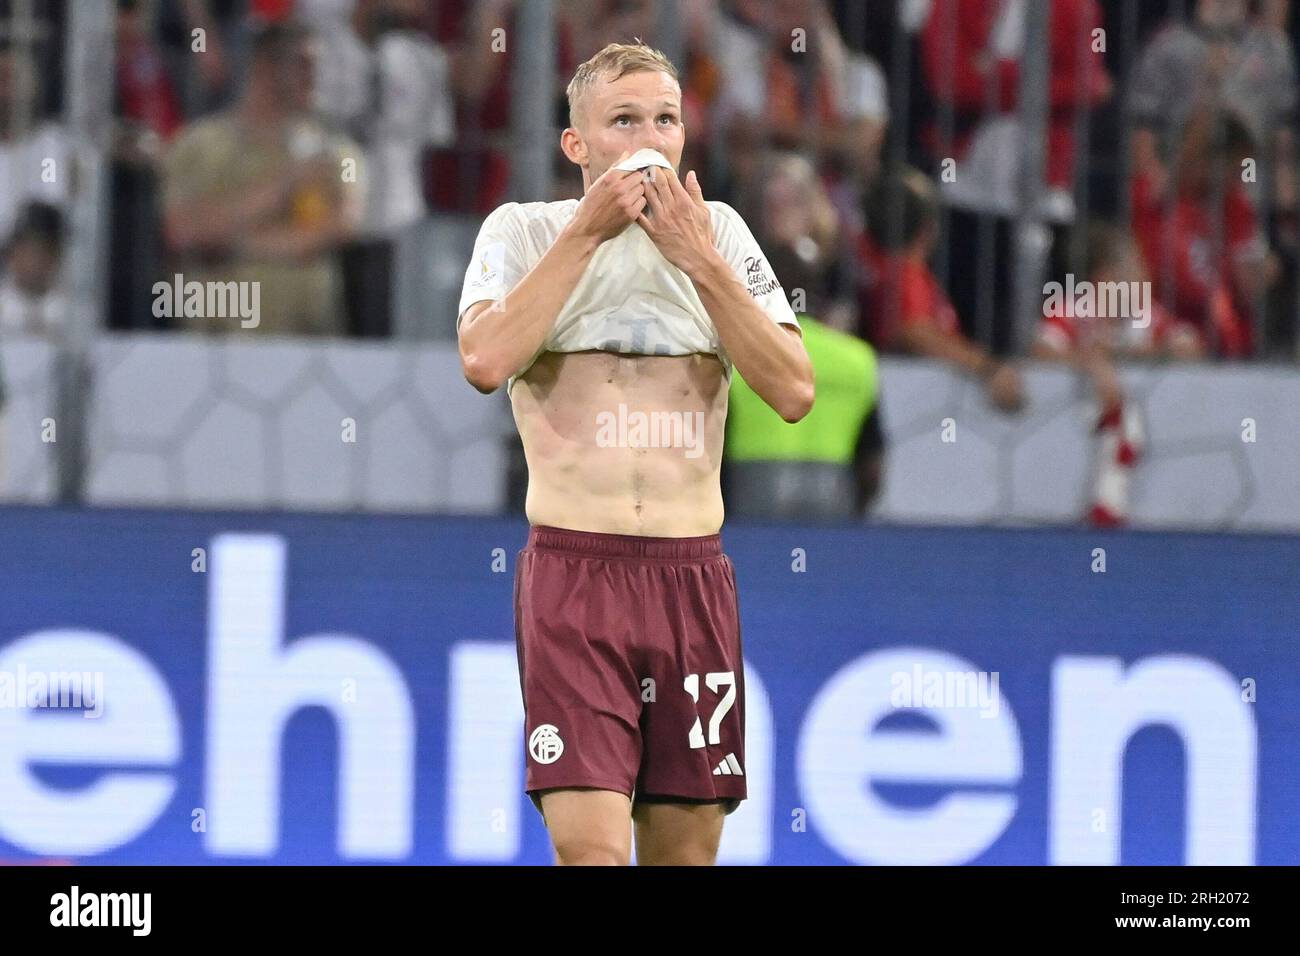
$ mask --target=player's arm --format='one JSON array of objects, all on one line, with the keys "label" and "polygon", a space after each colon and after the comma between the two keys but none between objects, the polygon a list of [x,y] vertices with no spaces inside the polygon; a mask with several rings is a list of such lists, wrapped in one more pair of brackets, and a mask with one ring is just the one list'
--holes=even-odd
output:
[{"label": "player's arm", "polygon": [[483,394],[494,392],[538,353],[565,302],[576,287],[601,242],[622,232],[636,217],[646,204],[640,174],[611,169],[599,178],[583,198],[573,219],[529,272],[500,299],[479,301],[467,309],[458,327],[459,349],[465,378]]},{"label": "player's arm", "polygon": [[813,367],[802,342],[801,332],[792,326],[774,324],[753,299],[727,262],[715,254],[716,261],[709,261],[694,273],[688,273],[719,335],[722,345],[745,380],[762,399],[788,423],[796,423],[806,416],[813,406],[815,390]]},{"label": "player's arm", "polygon": [[459,325],[459,348],[464,375],[473,387],[484,394],[493,392],[534,356],[544,341],[563,305],[576,286],[599,244],[598,240],[572,229],[572,222],[522,280],[500,299],[480,301],[469,307]]}]

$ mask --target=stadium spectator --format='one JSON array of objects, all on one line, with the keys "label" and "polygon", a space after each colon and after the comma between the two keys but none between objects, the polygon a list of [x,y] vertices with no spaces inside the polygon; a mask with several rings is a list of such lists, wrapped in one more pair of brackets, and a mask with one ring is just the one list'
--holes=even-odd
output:
[{"label": "stadium spectator", "polygon": [[1089,379],[1097,399],[1098,415],[1094,428],[1098,439],[1088,520],[1095,527],[1117,526],[1127,522],[1131,473],[1141,456],[1145,441],[1136,408],[1127,400],[1115,362],[1126,358],[1198,359],[1205,353],[1201,334],[1195,327],[1172,316],[1153,298],[1148,273],[1135,241],[1125,230],[1113,225],[1099,223],[1090,227],[1086,254],[1086,277],[1092,298],[1067,298],[1046,308],[1031,352],[1036,359],[1071,363]]},{"label": "stadium spectator", "polygon": [[1135,175],[1132,190],[1133,227],[1154,282],[1157,300],[1178,318],[1194,324],[1206,340],[1208,352],[1233,359],[1252,354],[1251,304],[1276,281],[1279,268],[1276,257],[1271,254],[1241,181],[1241,160],[1251,153],[1252,141],[1248,129],[1234,114],[1202,112],[1192,116],[1182,137],[1172,181],[1176,192],[1166,200],[1149,173]]},{"label": "stadium spectator", "polygon": [[0,40],[0,185],[0,236],[8,236],[13,229],[19,212],[29,201],[37,200],[63,207],[69,195],[70,149],[63,127],[53,122],[40,120],[42,103],[39,75],[30,57],[23,50],[7,41]]},{"label": "stadium spectator", "polygon": [[280,16],[286,16],[290,13],[298,19],[318,29],[325,29],[328,22],[342,22],[348,20],[356,10],[357,0],[293,0],[291,11],[286,11]]},{"label": "stadium spectator", "polygon": [[125,128],[122,132],[130,135],[132,149],[152,157],[158,154],[157,144],[170,138],[182,125],[182,112],[178,95],[145,12],[146,0],[119,0],[116,21],[117,60],[116,75],[117,114]]},{"label": "stadium spectator", "polygon": [[[359,147],[331,133],[310,115],[316,50],[314,34],[296,22],[286,21],[263,27],[254,40],[247,88],[233,109],[191,126],[180,137],[165,160],[163,205],[166,233],[185,280],[258,283],[261,315],[256,330],[265,333],[339,334],[343,331],[337,251],[354,235],[362,209],[366,177]],[[187,323],[213,332],[241,327],[226,317],[208,315]]]},{"label": "stadium spectator", "polygon": [[788,424],[761,401],[737,371],[730,387],[724,466],[727,512],[733,517],[802,520],[836,520],[865,516],[880,487],[884,439],[880,426],[876,356],[871,346],[854,335],[817,320],[805,313],[797,313],[803,332],[803,339],[821,391],[812,411],[798,423]]},{"label": "stadium spectator", "polygon": [[1134,129],[1132,141],[1134,174],[1145,177],[1154,195],[1168,195],[1171,161],[1178,155],[1180,139],[1194,114],[1228,109],[1244,124],[1261,153],[1261,167],[1273,171],[1274,199],[1289,207],[1295,200],[1294,135],[1290,128],[1297,105],[1297,72],[1290,40],[1274,20],[1262,16],[1251,18],[1247,0],[1197,0],[1193,22],[1174,22],[1156,34],[1141,55],[1131,83],[1128,106]]},{"label": "stadium spectator", "polygon": [[[510,44],[517,6],[515,0],[443,0],[436,9],[435,37],[451,53],[456,112],[454,144],[434,151],[428,165],[430,204],[436,212],[484,216],[506,201],[510,175],[511,70],[515,44]],[[560,16],[557,23],[556,75],[553,96],[558,118],[563,97],[563,77],[571,76],[578,63],[567,18]]]},{"label": "stadium spectator", "polygon": [[828,268],[833,264],[837,226],[836,214],[811,162],[797,155],[766,156],[753,188],[741,198],[742,216],[752,224],[773,270],[799,316],[804,342],[817,378],[818,395],[812,411],[796,425],[787,424],[760,399],[737,372],[731,379],[723,475],[729,515],[826,521],[864,515],[878,490],[882,465],[883,443],[878,404],[875,350],[847,330],[854,318],[852,309],[836,308],[829,295]]},{"label": "stadium spectator", "polygon": [[57,208],[46,203],[34,202],[24,207],[3,250],[4,268],[0,284],[0,334],[20,333],[55,338],[60,334],[65,320],[66,300],[58,288],[63,255],[64,233],[63,216]]},{"label": "stadium spectator", "polygon": [[921,66],[921,33],[929,19],[931,0],[833,0],[835,14],[846,43],[868,56],[880,66],[890,87],[890,119],[886,141],[882,148],[882,163],[903,162],[927,169],[931,162],[921,135],[934,117],[934,103]]},{"label": "stadium spectator", "polygon": [[[266,25],[288,21],[298,16],[297,9],[300,4],[307,6],[320,6],[322,0],[247,0],[248,15],[251,20],[260,25]],[[324,0],[331,6],[347,3],[347,0]]]},{"label": "stadium spectator", "polygon": [[116,24],[117,56],[115,75],[114,134],[110,164],[111,246],[114,251],[114,267],[110,272],[108,323],[113,328],[133,328],[151,324],[151,286],[160,276],[163,253],[159,206],[159,179],[163,150],[184,123],[180,99],[160,43],[155,34],[155,20],[148,15],[149,5],[145,0],[118,0]]},{"label": "stadium spectator", "polygon": [[1253,346],[1257,355],[1290,350],[1288,340],[1295,337],[1296,266],[1300,256],[1300,212],[1297,208],[1297,181],[1294,125],[1297,101],[1297,72],[1291,40],[1285,32],[1289,3],[1236,0],[1197,0],[1191,23],[1175,22],[1162,29],[1143,50],[1131,85],[1128,108],[1134,127],[1132,164],[1136,175],[1144,178],[1153,196],[1168,204],[1179,188],[1170,180],[1183,135],[1194,117],[1228,111],[1245,125],[1254,144],[1250,157],[1254,169],[1241,188],[1252,203],[1260,230],[1278,256],[1279,279],[1266,294],[1257,294],[1243,309],[1253,314],[1253,325],[1263,335]]},{"label": "stadium spectator", "polygon": [[964,336],[957,311],[927,264],[938,242],[938,198],[933,184],[921,172],[911,169],[883,175],[868,197],[865,212],[867,230],[862,241],[862,258],[866,277],[861,300],[864,337],[883,350],[892,350],[936,358],[981,380],[992,403],[1002,411],[1019,411],[1025,400],[1019,373],[1012,364],[994,357],[985,347]]},{"label": "stadium spectator", "polygon": [[[956,160],[955,176],[940,177],[943,199],[952,210],[947,240],[948,288],[959,313],[1001,347],[1010,332],[1013,266],[1018,262],[1012,226],[1021,204],[1020,159],[1024,137],[1018,115],[1027,0],[935,0],[922,35],[922,68],[937,109],[952,111],[954,139],[943,143],[937,123],[924,133],[936,168],[951,158]],[[1103,25],[1097,0],[1051,0],[1049,26],[1049,106],[1044,173],[1046,188],[1035,214],[1054,227],[1055,236],[1044,235],[1043,249],[1060,251],[1059,236],[1075,217],[1073,191],[1076,160],[1076,126],[1080,112],[1094,109],[1109,97],[1112,84],[1094,40],[1094,32]],[[981,262],[982,234],[991,234],[994,243],[985,268]]]},{"label": "stadium spectator", "polygon": [[[1197,326],[1177,318],[1152,297],[1147,303],[1150,312],[1143,316],[1138,295],[1144,296],[1151,285],[1149,271],[1133,236],[1115,224],[1099,222],[1090,226],[1086,254],[1086,277],[1095,291],[1119,284],[1125,288],[1121,314],[1101,314],[1101,308],[1094,305],[1091,312],[1075,310],[1073,302],[1065,302],[1065,312],[1045,312],[1033,348],[1034,357],[1046,359],[1076,358],[1095,353],[1108,360],[1115,358],[1195,360],[1203,357],[1207,346]],[[1103,407],[1122,400],[1115,377],[1106,375],[1107,385],[1097,384]]]},{"label": "stadium spectator", "polygon": [[753,171],[753,160],[765,147],[801,150],[817,158],[820,172],[830,177],[832,199],[851,223],[863,190],[878,170],[880,150],[889,117],[885,76],[873,60],[846,47],[824,0],[735,0],[716,26],[715,55],[721,74],[715,121],[728,144],[730,161],[741,191]]},{"label": "stadium spectator", "polygon": [[800,154],[774,150],[760,158],[760,174],[751,181],[750,186],[738,199],[737,206],[745,221],[756,223],[766,241],[762,248],[772,246],[771,259],[790,259],[785,275],[791,279],[791,284],[783,284],[796,310],[804,310],[806,299],[817,299],[819,309],[830,304],[832,291],[831,275],[841,226],[837,212],[812,163]]},{"label": "stadium spectator", "polygon": [[418,0],[356,0],[349,16],[328,16],[315,23],[324,43],[317,88],[317,107],[321,115],[351,136],[364,149],[368,178],[365,213],[358,238],[346,246],[342,255],[344,291],[351,332],[385,336],[390,330],[394,254],[397,243],[426,213],[423,185],[423,154],[428,145],[447,146],[454,142],[454,109],[447,52],[416,28],[422,5]]},{"label": "stadium spectator", "polygon": [[[156,38],[168,72],[176,80],[178,96],[186,116],[198,115],[226,104],[233,93],[233,78],[243,64],[238,63],[236,42],[239,22],[245,11],[245,0],[145,0],[128,5],[138,8],[142,31]],[[119,0],[119,10],[126,5]]]}]

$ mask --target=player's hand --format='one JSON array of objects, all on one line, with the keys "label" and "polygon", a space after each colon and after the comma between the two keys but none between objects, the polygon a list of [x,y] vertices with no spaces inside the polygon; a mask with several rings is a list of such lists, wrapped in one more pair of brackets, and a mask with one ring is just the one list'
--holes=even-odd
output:
[{"label": "player's hand", "polygon": [[716,253],[709,209],[705,203],[695,174],[691,170],[684,185],[672,170],[659,167],[649,167],[650,179],[645,185],[649,215],[643,214],[636,220],[655,243],[666,259],[689,276]]},{"label": "player's hand", "polygon": [[[600,243],[621,234],[640,215],[646,204],[645,185],[640,171],[629,172],[617,169],[616,163],[595,180],[580,202],[572,226],[579,234],[593,237]],[[617,162],[622,161],[633,153],[629,149]]]},{"label": "player's hand", "polygon": [[1020,376],[1013,366],[1003,362],[994,370],[987,383],[988,395],[993,404],[999,409],[1006,412],[1015,412],[1024,407],[1024,397]]}]

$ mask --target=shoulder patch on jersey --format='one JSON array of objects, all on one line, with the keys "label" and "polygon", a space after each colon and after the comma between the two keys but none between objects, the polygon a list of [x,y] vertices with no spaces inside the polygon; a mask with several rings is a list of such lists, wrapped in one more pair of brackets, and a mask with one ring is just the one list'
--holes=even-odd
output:
[{"label": "shoulder patch on jersey", "polygon": [[474,263],[474,270],[469,282],[470,286],[474,288],[483,288],[488,287],[500,280],[503,274],[505,259],[505,243],[497,241],[485,245]]}]

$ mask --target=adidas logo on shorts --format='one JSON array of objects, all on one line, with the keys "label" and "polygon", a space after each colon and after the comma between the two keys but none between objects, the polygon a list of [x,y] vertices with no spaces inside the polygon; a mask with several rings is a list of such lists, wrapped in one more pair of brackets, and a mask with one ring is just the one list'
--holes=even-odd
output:
[{"label": "adidas logo on shorts", "polygon": [[743,771],[737,759],[733,753],[728,753],[726,757],[713,771],[713,775],[731,775],[744,776]]}]

